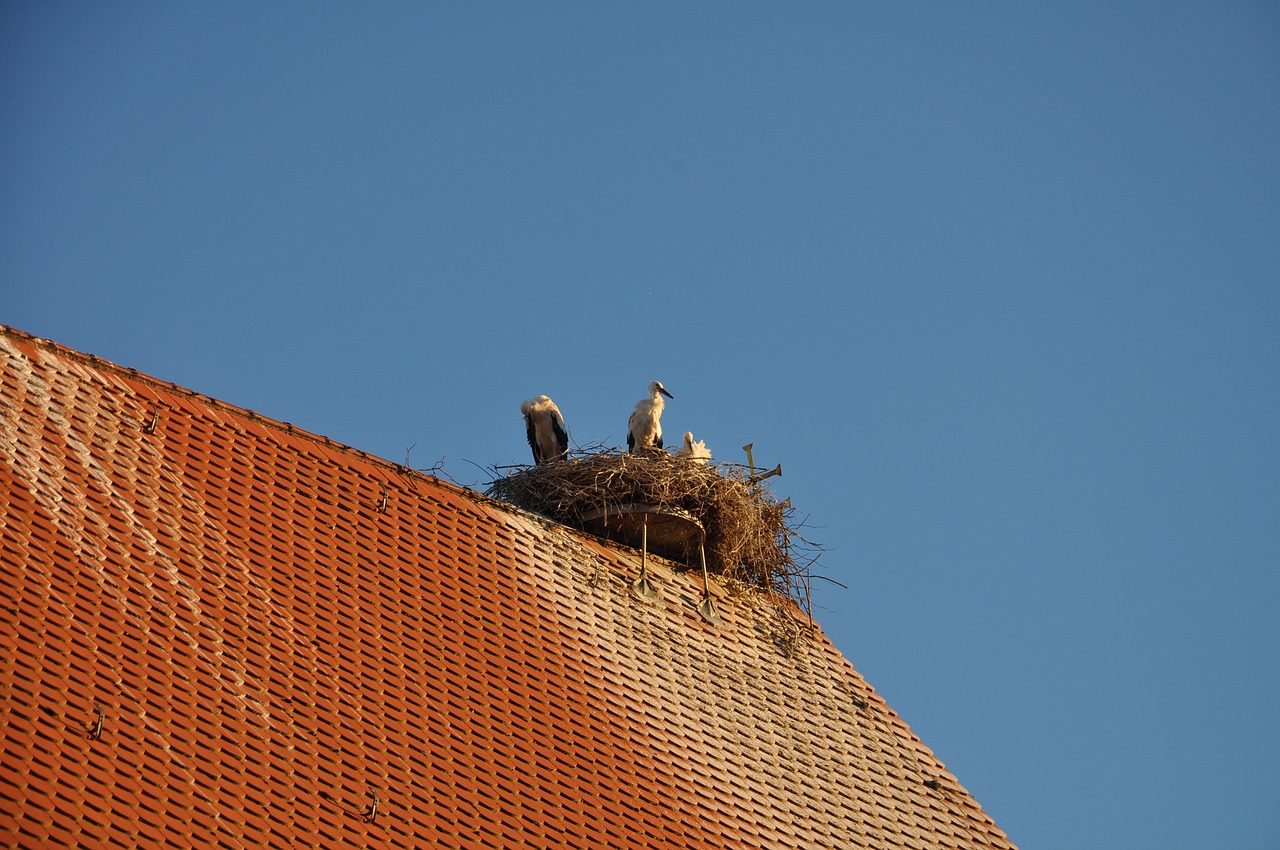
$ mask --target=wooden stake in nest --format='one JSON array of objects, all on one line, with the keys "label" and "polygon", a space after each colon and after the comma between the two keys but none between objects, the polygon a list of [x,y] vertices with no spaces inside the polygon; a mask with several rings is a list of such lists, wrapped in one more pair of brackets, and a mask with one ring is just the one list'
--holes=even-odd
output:
[{"label": "wooden stake in nest", "polygon": [[704,465],[660,452],[644,455],[606,451],[570,459],[523,468],[491,483],[486,494],[569,525],[584,528],[584,519],[635,505],[651,505],[686,513],[698,521],[704,530],[708,569],[730,580],[780,593],[808,608],[808,568],[813,559],[800,566],[792,557],[797,542],[802,550],[815,548],[798,536],[789,503],[779,503],[766,488],[752,482],[744,468],[726,464]]}]

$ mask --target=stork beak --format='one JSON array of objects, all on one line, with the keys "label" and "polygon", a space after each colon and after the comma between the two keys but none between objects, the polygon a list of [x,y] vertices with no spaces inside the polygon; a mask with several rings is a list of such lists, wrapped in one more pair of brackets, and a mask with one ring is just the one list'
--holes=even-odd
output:
[{"label": "stork beak", "polygon": [[674,396],[668,392],[665,388],[659,386],[658,392],[665,396],[674,400]]}]

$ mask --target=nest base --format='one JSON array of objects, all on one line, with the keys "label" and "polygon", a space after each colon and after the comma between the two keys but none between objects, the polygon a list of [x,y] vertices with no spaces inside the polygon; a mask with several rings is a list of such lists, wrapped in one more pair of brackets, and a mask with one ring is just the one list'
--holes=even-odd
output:
[{"label": "nest base", "polygon": [[646,548],[650,552],[675,560],[682,560],[687,564],[704,540],[705,534],[702,524],[687,511],[662,505],[629,503],[612,507],[603,507],[585,513],[581,518],[581,528],[603,538],[637,548]]}]

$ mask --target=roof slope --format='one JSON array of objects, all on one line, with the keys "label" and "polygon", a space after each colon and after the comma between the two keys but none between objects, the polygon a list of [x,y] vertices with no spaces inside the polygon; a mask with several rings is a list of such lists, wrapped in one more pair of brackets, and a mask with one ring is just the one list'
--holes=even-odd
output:
[{"label": "roof slope", "polygon": [[713,588],[724,628],[709,627],[693,612],[702,579],[654,567],[661,603],[644,605],[627,592],[639,555],[299,430],[6,328],[1,331],[0,598],[5,624],[0,660],[0,840],[5,846],[92,845],[491,847],[1013,847],[980,807],[822,635],[791,645],[773,604]]}]

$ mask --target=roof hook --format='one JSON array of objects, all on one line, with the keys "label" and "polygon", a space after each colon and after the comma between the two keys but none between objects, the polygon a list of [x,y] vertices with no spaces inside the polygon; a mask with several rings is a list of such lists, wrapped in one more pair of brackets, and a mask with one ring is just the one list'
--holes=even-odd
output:
[{"label": "roof hook", "polygon": [[372,803],[366,808],[367,815],[369,823],[374,823],[376,820],[381,801],[376,789],[370,787],[370,793],[372,796]]},{"label": "roof hook", "polygon": [[702,599],[695,608],[705,621],[714,626],[722,626],[723,622],[716,609],[710,589],[705,556],[705,540],[700,540],[699,549],[704,586],[704,593]]},{"label": "roof hook", "polygon": [[631,586],[632,592],[641,599],[648,602],[659,602],[659,597],[647,576],[647,537],[648,513],[645,513],[642,529],[642,558],[640,576]]},{"label": "roof hook", "polygon": [[159,411],[159,406],[153,403],[150,420],[142,429],[145,434],[153,434],[155,431],[158,423]]},{"label": "roof hook", "polygon": [[95,741],[100,740],[103,730],[105,719],[105,712],[100,703],[95,702],[94,707],[96,711],[97,718],[95,723],[88,731],[88,736],[90,740]]}]

